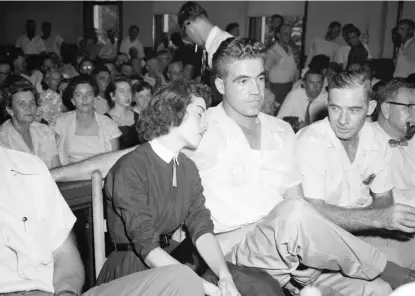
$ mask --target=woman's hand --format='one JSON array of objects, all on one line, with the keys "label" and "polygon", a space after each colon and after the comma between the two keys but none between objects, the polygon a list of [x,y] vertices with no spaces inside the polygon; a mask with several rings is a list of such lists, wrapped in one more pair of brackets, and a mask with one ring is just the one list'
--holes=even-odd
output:
[{"label": "woman's hand", "polygon": [[220,279],[218,284],[222,296],[241,296],[241,295],[237,289],[235,284],[232,278],[230,277],[226,277],[228,278]]}]

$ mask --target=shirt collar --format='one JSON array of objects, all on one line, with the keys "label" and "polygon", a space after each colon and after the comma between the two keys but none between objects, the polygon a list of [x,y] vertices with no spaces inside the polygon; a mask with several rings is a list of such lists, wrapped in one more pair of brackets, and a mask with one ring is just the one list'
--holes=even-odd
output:
[{"label": "shirt collar", "polygon": [[[34,160],[35,156],[25,153],[18,151],[13,150],[0,146],[0,160],[2,168],[4,168],[14,174],[25,175],[37,175],[40,173],[39,167],[39,163]],[[32,159],[29,158],[32,157]]]},{"label": "shirt collar", "polygon": [[170,163],[172,159],[176,159],[177,162],[177,155],[172,152],[158,141],[157,139],[154,139],[150,141],[149,142],[153,150],[161,159],[167,163]]},{"label": "shirt collar", "polygon": [[218,30],[220,30],[219,27],[215,26],[214,26],[208,35],[207,40],[206,38],[205,48],[208,53],[209,53],[209,50],[212,45],[213,40],[214,38],[217,34]]},{"label": "shirt collar", "polygon": [[[364,151],[375,151],[380,149],[378,141],[376,140],[375,133],[370,123],[365,122],[362,128],[359,133],[359,147],[363,148]],[[331,127],[331,126],[327,116],[324,121],[326,128],[326,140],[327,148],[337,147],[341,144],[339,140]]]},{"label": "shirt collar", "polygon": [[[216,121],[217,122],[224,124],[229,123],[236,125],[236,124],[226,113],[223,107],[223,102],[219,103],[216,107],[212,107],[208,109],[204,116],[207,123]],[[271,133],[281,133],[289,131],[281,124],[273,124],[269,126],[269,129]],[[261,124],[265,124],[266,120],[265,117],[268,116],[263,113],[261,111],[258,115],[258,117],[261,122]]]}]

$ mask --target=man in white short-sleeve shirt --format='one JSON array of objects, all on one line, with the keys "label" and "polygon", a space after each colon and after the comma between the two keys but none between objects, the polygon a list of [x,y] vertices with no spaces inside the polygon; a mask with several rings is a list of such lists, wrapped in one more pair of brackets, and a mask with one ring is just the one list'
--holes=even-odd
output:
[{"label": "man in white short-sleeve shirt", "polygon": [[[394,186],[392,177],[391,164],[391,152],[387,143],[378,134],[370,123],[366,122],[366,116],[371,115],[376,106],[376,102],[371,99],[371,88],[370,81],[363,71],[356,73],[342,73],[335,75],[329,87],[328,100],[328,118],[307,127],[298,134],[298,147],[299,161],[303,177],[304,194],[317,210],[339,226],[352,233],[367,231],[365,240],[383,249],[373,237],[378,237],[373,230],[400,231],[411,234],[415,231],[415,208],[406,205],[394,204],[392,190]],[[392,257],[387,257],[394,261]]]},{"label": "man in white short-sleeve shirt", "polygon": [[41,37],[37,35],[36,34],[36,25],[35,21],[29,19],[26,23],[26,29],[25,33],[20,36],[17,40],[15,46],[17,48],[21,48],[25,55],[34,55],[39,54],[46,51],[46,48],[44,43]]},{"label": "man in white short-sleeve shirt", "polygon": [[122,41],[120,47],[120,53],[124,53],[130,57],[130,53],[129,53],[131,48],[134,47],[136,48],[138,52],[138,56],[140,59],[144,59],[145,57],[144,47],[140,40],[139,41],[138,36],[140,31],[138,27],[139,26],[133,25],[129,27],[129,36],[125,37]]},{"label": "man in white short-sleeve shirt", "polygon": [[399,49],[396,61],[396,65],[395,70],[393,76],[396,77],[406,78],[406,77],[415,72],[415,40],[414,35],[415,25],[414,20],[404,19],[399,22],[398,28],[397,26],[398,33],[401,39],[401,45]]},{"label": "man in white short-sleeve shirt", "polygon": [[[205,120],[208,127],[198,149],[186,152],[198,167],[204,189],[206,205],[210,209],[217,236],[227,260],[238,265],[262,268],[292,292],[296,290],[289,281],[293,280],[302,285],[312,284],[334,293],[346,295],[388,295],[391,291],[390,285],[397,287],[385,274],[389,273],[391,264],[383,253],[329,221],[316,211],[304,198],[301,182],[301,174],[296,157],[297,144],[291,127],[279,119],[260,113],[265,88],[264,75],[263,44],[244,38],[229,38],[220,45],[213,59],[213,68],[216,74],[215,85],[223,97],[223,103],[205,112]],[[402,271],[406,278],[408,269],[393,265]],[[297,270],[299,263],[307,267],[306,271]]]},{"label": "man in white short-sleeve shirt", "polygon": [[[84,282],[84,268],[71,231],[76,220],[44,163],[35,156],[18,151],[0,147],[0,224],[0,294],[44,296],[52,295],[61,296],[81,295]],[[141,295],[157,295],[168,290],[168,295],[203,295],[203,287],[200,278],[186,266],[175,265],[168,267],[135,274],[92,289],[82,295],[87,296],[99,296],[122,295],[126,296]]]}]

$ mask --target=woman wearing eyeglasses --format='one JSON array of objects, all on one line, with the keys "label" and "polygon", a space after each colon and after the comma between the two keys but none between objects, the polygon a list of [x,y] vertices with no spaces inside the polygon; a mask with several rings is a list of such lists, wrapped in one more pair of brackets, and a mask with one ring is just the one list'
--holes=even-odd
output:
[{"label": "woman wearing eyeglasses", "polygon": [[94,69],[94,65],[92,61],[88,58],[83,58],[85,59],[82,59],[79,65],[79,73],[82,75],[92,75],[92,73]]},{"label": "woman wearing eyeglasses", "polygon": [[119,149],[119,138],[121,134],[117,124],[112,120],[106,116],[98,114],[94,109],[95,90],[93,86],[93,82],[91,76],[81,75],[72,80],[65,91],[64,97],[69,98],[76,110],[69,112],[60,115],[56,122],[55,130],[59,136],[58,147],[59,157],[62,165],[77,162],[102,153],[113,151]]}]

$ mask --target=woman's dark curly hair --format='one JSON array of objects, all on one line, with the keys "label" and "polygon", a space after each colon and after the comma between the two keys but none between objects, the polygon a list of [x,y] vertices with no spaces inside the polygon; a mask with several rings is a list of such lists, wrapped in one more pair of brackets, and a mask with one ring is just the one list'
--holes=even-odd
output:
[{"label": "woman's dark curly hair", "polygon": [[79,75],[69,80],[69,83],[62,96],[62,100],[63,104],[67,107],[69,111],[74,110],[75,110],[75,107],[72,102],[73,97],[75,90],[79,84],[89,84],[92,88],[94,92],[95,97],[96,96],[98,95],[98,91],[96,87],[92,77],[88,75]]},{"label": "woman's dark curly hair", "polygon": [[158,90],[150,101],[148,105],[140,115],[140,119],[136,122],[136,127],[139,139],[142,142],[146,142],[169,133],[171,127],[175,127],[180,126],[186,113],[187,106],[191,103],[192,95],[203,98],[206,103],[206,107],[210,106],[212,99],[212,94],[210,88],[204,85],[191,83],[179,82],[171,82]]},{"label": "woman's dark curly hair", "polygon": [[127,83],[131,86],[130,80],[124,76],[120,75],[113,78],[107,87],[105,93],[105,98],[111,108],[114,107],[115,104],[113,100],[112,99],[111,94],[113,94],[114,95],[117,88],[117,84],[123,82]]},{"label": "woman's dark curly hair", "polygon": [[7,108],[11,109],[12,107],[12,99],[15,94],[21,92],[25,92],[29,91],[33,93],[35,97],[36,105],[38,101],[39,96],[31,82],[23,78],[15,78],[17,79],[3,89],[2,95],[1,108],[2,113],[0,117],[0,124],[10,118],[10,117],[6,109]]}]

